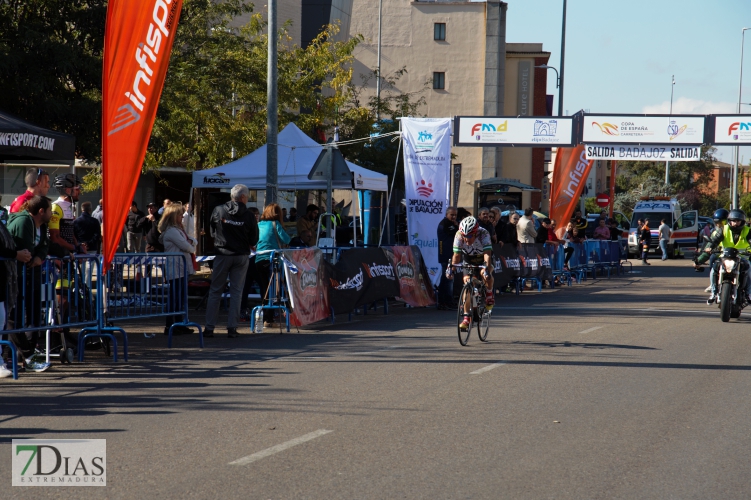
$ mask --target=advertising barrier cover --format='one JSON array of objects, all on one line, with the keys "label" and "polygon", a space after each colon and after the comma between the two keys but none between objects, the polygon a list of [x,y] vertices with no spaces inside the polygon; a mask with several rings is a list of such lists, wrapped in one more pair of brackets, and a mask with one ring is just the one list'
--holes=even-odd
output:
[{"label": "advertising barrier cover", "polygon": [[493,147],[504,146],[570,146],[574,144],[573,133],[573,119],[569,117],[535,117],[521,118],[513,117],[457,116],[455,120],[456,128],[454,136],[454,146],[471,146]]},{"label": "advertising barrier cover", "polygon": [[290,300],[292,308],[292,314],[290,318],[290,324],[296,326],[302,326],[325,319],[330,315],[329,306],[329,298],[326,287],[319,285],[326,282],[326,275],[325,268],[321,265],[322,259],[322,251],[316,247],[296,250],[286,250],[282,252],[285,258],[295,266],[297,273],[293,272],[288,265],[284,266]]},{"label": "advertising barrier cover", "polygon": [[335,266],[326,264],[328,274],[327,278],[329,297],[329,302],[337,315],[349,312],[360,306],[388,297],[398,296],[400,292],[395,270],[390,260],[381,248],[365,248],[344,251]]},{"label": "advertising barrier cover", "polygon": [[409,244],[420,248],[432,282],[436,287],[440,281],[441,268],[438,261],[438,251],[437,228],[444,216],[449,203],[451,148],[451,118],[403,118],[401,122],[404,150],[405,198],[409,239]]},{"label": "advertising barrier cover", "polygon": [[389,258],[394,267],[400,288],[399,295],[405,302],[415,307],[422,307],[436,304],[434,290],[420,254],[420,249],[416,247],[402,246],[394,246],[390,247],[383,247],[383,250]]},{"label": "advertising barrier cover", "polygon": [[542,280],[553,280],[552,264],[548,251],[543,244],[522,244],[519,249],[514,245],[494,245],[493,250],[494,264],[494,288],[503,289],[514,278],[526,278],[535,277]]}]

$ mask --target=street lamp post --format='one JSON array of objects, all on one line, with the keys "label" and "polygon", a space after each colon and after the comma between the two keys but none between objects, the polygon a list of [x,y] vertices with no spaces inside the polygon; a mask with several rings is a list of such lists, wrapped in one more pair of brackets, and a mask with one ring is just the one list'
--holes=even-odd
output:
[{"label": "street lamp post", "polygon": [[[739,158],[739,146],[736,145],[734,152],[734,163],[732,183],[732,191],[731,208],[734,209],[738,208],[738,180]],[[739,92],[737,112],[740,116],[741,111],[742,89],[743,65],[744,40],[746,31],[751,29],[747,27],[742,29],[742,37],[741,48],[740,65],[739,88]]]},{"label": "street lamp post", "polygon": [[278,174],[277,163],[278,159],[277,152],[278,120],[278,89],[277,85],[278,75],[278,51],[277,42],[278,38],[277,27],[277,0],[268,0],[268,48],[267,71],[267,129],[266,133],[267,143],[267,162],[265,204],[277,202],[277,194]]},{"label": "street lamp post", "polygon": [[[672,75],[671,94],[670,102],[669,121],[668,125],[670,125],[670,119],[672,116],[672,110],[673,98],[675,82],[674,75]],[[666,160],[665,182],[665,186],[669,185],[669,178],[670,166],[669,168],[670,162]]]},{"label": "street lamp post", "polygon": [[539,66],[534,66],[535,68],[544,69],[546,70],[551,69],[556,72],[556,88],[559,89],[559,103],[558,116],[562,116],[561,100],[562,96],[561,80],[557,68],[547,65],[537,65]]},{"label": "street lamp post", "polygon": [[563,116],[563,98],[564,76],[565,43],[566,21],[567,1],[563,0],[562,30],[561,50],[560,69],[560,76],[558,80],[559,84],[558,116]]}]

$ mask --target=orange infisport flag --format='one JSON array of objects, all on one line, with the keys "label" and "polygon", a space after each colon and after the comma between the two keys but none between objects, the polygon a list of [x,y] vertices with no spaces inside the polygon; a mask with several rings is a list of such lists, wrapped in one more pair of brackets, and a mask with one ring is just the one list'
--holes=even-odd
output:
[{"label": "orange infisport flag", "polygon": [[587,160],[584,144],[573,148],[558,148],[554,168],[550,209],[550,219],[556,221],[559,231],[564,228],[572,216],[576,205],[583,190],[593,162],[593,160]]},{"label": "orange infisport flag", "polygon": [[183,0],[110,0],[107,11],[103,71],[103,117],[102,121],[103,155],[103,251],[106,266],[114,256],[126,216],[131,206],[142,167],[165,78]]}]

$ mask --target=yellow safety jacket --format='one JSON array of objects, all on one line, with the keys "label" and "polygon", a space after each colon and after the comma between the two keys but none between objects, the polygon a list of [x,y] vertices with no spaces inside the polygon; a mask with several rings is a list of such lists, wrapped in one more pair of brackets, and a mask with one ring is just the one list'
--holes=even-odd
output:
[{"label": "yellow safety jacket", "polygon": [[749,226],[744,226],[741,231],[737,242],[734,241],[734,236],[731,230],[729,225],[724,227],[723,235],[724,237],[722,243],[721,242],[723,248],[735,248],[739,250],[747,250],[750,246],[747,238],[749,233]]}]

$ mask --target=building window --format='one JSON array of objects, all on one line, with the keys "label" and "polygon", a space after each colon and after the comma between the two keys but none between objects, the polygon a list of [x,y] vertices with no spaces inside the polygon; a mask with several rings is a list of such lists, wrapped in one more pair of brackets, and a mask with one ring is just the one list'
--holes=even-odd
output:
[{"label": "building window", "polygon": [[434,72],[433,75],[433,89],[435,89],[440,90],[445,89],[445,72]]},{"label": "building window", "polygon": [[445,41],[446,37],[446,23],[434,23],[434,40],[441,41]]}]

